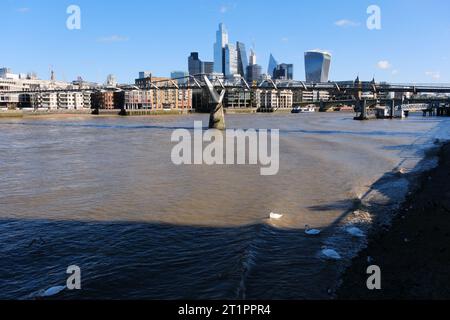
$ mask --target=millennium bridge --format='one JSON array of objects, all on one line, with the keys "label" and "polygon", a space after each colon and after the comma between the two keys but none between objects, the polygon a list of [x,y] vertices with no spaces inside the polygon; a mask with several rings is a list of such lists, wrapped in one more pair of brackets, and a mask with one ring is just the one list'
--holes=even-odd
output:
[{"label": "millennium bridge", "polygon": [[[328,100],[311,101],[299,103],[299,105],[316,105],[322,112],[338,105],[353,105],[358,114],[355,120],[365,120],[370,118],[370,114],[376,115],[375,111],[382,105],[387,112],[382,117],[394,118],[397,111],[403,112],[422,111],[431,115],[450,115],[450,84],[441,85],[433,84],[399,84],[377,83],[373,80],[369,82],[359,81],[359,76],[355,81],[341,82],[314,83],[291,80],[275,80],[270,79],[249,85],[243,77],[237,77],[225,80],[220,77],[203,74],[192,76],[169,80],[163,80],[151,82],[148,87],[156,90],[173,89],[195,89],[208,90],[213,104],[211,108],[210,128],[225,129],[225,124],[223,102],[224,97],[227,90],[241,90],[248,91],[260,89],[265,90],[285,90],[309,92],[314,91],[327,91],[332,98]],[[389,93],[398,97],[400,93],[402,98],[376,98],[380,95]],[[364,98],[362,93],[371,93],[373,98]],[[416,97],[420,94],[429,94],[433,96]],[[416,98],[406,98],[406,94],[411,94]],[[340,97],[348,97],[344,99]]]},{"label": "millennium bridge", "polygon": [[[150,81],[146,82],[145,88],[129,85],[118,88],[107,88],[88,89],[84,88],[60,89],[43,89],[28,91],[0,91],[0,94],[12,94],[62,92],[76,92],[104,90],[116,91],[151,90],[200,90],[210,95],[211,113],[210,128],[225,129],[225,123],[223,102],[226,92],[230,90],[248,92],[256,90],[284,90],[308,92],[317,91],[325,91],[329,93],[331,99],[325,100],[299,102],[297,105],[314,105],[324,111],[339,105],[348,105],[354,106],[357,113],[356,120],[367,120],[378,111],[385,108],[384,117],[395,117],[396,111],[407,112],[422,111],[426,114],[439,116],[450,115],[450,84],[394,84],[359,81],[359,77],[355,81],[315,83],[292,80],[275,80],[269,79],[259,82],[248,83],[243,77],[237,76],[232,79],[225,79],[221,76],[208,74],[200,74],[179,78]],[[387,94],[393,94],[394,98],[378,98]],[[368,92],[372,96],[369,98],[364,97]],[[413,97],[407,99],[408,94]]]}]

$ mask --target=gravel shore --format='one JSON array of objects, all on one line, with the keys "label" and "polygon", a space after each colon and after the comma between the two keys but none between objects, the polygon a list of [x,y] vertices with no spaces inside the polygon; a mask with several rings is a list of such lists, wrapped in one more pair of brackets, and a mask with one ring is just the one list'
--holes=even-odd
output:
[{"label": "gravel shore", "polygon": [[[440,160],[439,166],[431,171],[424,173],[420,180],[420,187],[410,195],[393,222],[389,230],[374,234],[369,241],[368,248],[361,252],[344,274],[342,284],[337,293],[337,299],[351,300],[356,299],[393,299],[397,300],[410,299],[450,299],[450,144],[446,144],[441,148],[439,156]],[[378,265],[381,270],[381,290],[368,290],[366,282],[369,276],[366,272],[369,265]]]}]

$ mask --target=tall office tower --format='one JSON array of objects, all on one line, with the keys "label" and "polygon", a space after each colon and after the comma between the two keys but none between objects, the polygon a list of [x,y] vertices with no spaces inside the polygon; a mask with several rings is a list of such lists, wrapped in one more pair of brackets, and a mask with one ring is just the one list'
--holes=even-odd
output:
[{"label": "tall office tower", "polygon": [[285,63],[277,65],[277,66],[274,72],[273,78],[275,79],[284,80],[293,80],[293,64],[283,64]]},{"label": "tall office tower", "polygon": [[257,63],[256,55],[253,49],[251,49],[250,52],[250,56],[249,65],[256,65]]},{"label": "tall office tower", "polygon": [[249,64],[248,65],[248,61],[247,54],[245,44],[238,41],[236,45],[238,57],[238,72],[242,77],[246,78],[247,68]]},{"label": "tall office tower", "polygon": [[225,53],[226,47],[228,44],[228,33],[223,23],[219,24],[219,29],[216,33],[216,42],[214,45],[214,72],[217,73],[225,73]]},{"label": "tall office tower", "polygon": [[247,75],[246,80],[251,84],[255,81],[259,81],[261,78],[262,72],[262,68],[260,65],[254,64],[253,65],[249,65],[247,68]]},{"label": "tall office tower", "polygon": [[329,78],[329,74],[331,62],[331,54],[327,52],[323,51],[315,50],[305,52],[305,64],[306,82],[328,82]]},{"label": "tall office tower", "polygon": [[260,81],[262,74],[262,68],[261,66],[257,64],[257,58],[255,53],[253,49],[251,49],[250,52],[249,66],[247,67],[246,80],[251,84],[252,84],[256,81]]},{"label": "tall office tower", "polygon": [[235,46],[231,44],[228,44],[225,48],[225,68],[224,73],[225,77],[233,77],[233,76],[238,74],[238,52]]},{"label": "tall office tower", "polygon": [[190,56],[188,58],[188,65],[189,75],[195,75],[203,73],[203,68],[202,62],[199,58],[199,56],[198,52],[192,52]]},{"label": "tall office tower", "polygon": [[271,53],[269,60],[268,71],[268,76],[269,74],[272,78],[274,76],[274,72],[278,65],[278,63],[277,61]]},{"label": "tall office tower", "polygon": [[203,68],[202,66],[203,72],[203,73],[207,74],[211,74],[214,73],[214,62],[203,62]]}]

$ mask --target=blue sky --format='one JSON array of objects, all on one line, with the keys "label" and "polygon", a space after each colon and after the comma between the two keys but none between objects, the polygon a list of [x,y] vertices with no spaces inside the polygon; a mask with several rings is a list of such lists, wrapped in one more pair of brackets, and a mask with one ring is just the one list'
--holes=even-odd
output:
[{"label": "blue sky", "polygon": [[[212,60],[215,32],[220,22],[226,23],[232,41],[243,41],[248,47],[255,46],[259,64],[267,69],[269,54],[273,53],[279,62],[294,63],[295,79],[304,79],[303,52],[310,49],[325,49],[333,54],[331,80],[345,80],[354,79],[358,73],[361,78],[370,80],[374,75],[378,81],[429,83],[450,83],[450,2],[446,0],[341,0],[304,1],[298,0],[270,1],[266,0],[167,0],[163,1],[145,0],[1,0],[0,5],[1,18],[0,23],[2,45],[0,51],[0,66],[10,66],[16,73],[34,71],[42,78],[48,78],[50,66],[54,68],[58,79],[70,81],[81,75],[86,80],[104,82],[109,73],[115,74],[120,82],[132,82],[140,70],[148,70],[159,76],[168,76],[172,70],[187,70],[187,57],[191,51],[199,51],[202,60]],[[66,9],[71,3],[81,7],[81,30],[67,30],[66,25]],[[374,4],[381,8],[382,30],[370,30],[366,27],[367,7]]]}]

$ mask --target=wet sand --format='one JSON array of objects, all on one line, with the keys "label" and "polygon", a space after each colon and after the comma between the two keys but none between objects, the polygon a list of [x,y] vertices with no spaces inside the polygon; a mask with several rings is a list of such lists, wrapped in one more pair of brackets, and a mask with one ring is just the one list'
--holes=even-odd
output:
[{"label": "wet sand", "polygon": [[[449,181],[450,173],[450,143],[442,147],[440,154],[440,162],[438,167],[423,174],[420,180],[418,189],[409,195],[407,200],[399,211],[391,226],[388,230],[380,231],[372,236],[367,249],[361,252],[344,274],[343,283],[337,294],[338,299],[393,299],[397,300],[410,299],[450,299],[450,185]],[[367,289],[366,282],[369,276],[365,272],[369,265],[377,265],[381,268],[382,280],[382,289],[371,291]]]}]

